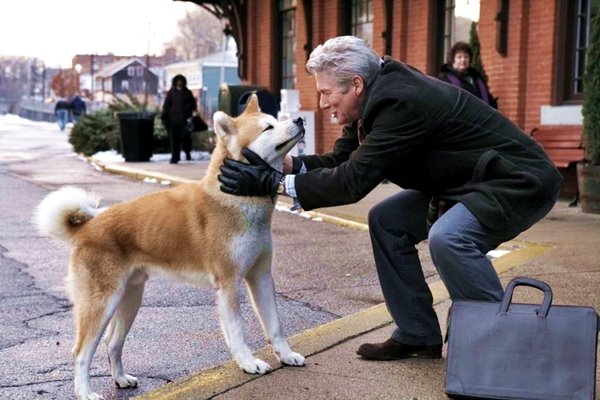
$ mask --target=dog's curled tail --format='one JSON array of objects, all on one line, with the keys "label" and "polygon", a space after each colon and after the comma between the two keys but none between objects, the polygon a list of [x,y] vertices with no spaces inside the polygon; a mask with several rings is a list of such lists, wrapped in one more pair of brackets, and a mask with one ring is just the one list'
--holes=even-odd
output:
[{"label": "dog's curled tail", "polygon": [[98,207],[100,198],[96,195],[85,191],[79,188],[67,186],[56,191],[49,193],[38,206],[35,212],[34,221],[39,231],[43,235],[56,237],[66,241],[70,241],[73,235],[81,225],[93,218],[101,211]]}]

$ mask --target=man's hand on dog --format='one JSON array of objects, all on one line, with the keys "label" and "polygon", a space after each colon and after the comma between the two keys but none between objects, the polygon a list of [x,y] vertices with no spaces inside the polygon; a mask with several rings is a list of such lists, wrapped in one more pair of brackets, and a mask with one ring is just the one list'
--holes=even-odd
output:
[{"label": "man's hand on dog", "polygon": [[218,175],[218,179],[221,183],[220,190],[229,194],[247,196],[267,196],[276,197],[278,185],[284,176],[283,173],[274,169],[254,152],[247,148],[242,148],[242,155],[248,160],[250,164],[245,163],[229,159],[225,159],[224,163],[220,168],[221,174]]}]

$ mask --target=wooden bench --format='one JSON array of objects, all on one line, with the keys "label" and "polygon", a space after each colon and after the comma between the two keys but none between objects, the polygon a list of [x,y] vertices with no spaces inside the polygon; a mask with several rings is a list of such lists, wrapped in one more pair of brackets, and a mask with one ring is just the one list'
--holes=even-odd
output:
[{"label": "wooden bench", "polygon": [[[582,144],[582,135],[583,127],[580,125],[562,125],[558,126],[542,126],[532,129],[530,136],[540,144],[556,167],[568,170],[567,174],[573,175],[574,168],[577,163],[584,160],[585,156]],[[577,205],[579,197],[579,193],[576,180],[574,189],[570,190],[564,186],[571,187],[566,180],[563,183],[563,190],[572,193],[574,192],[574,197],[569,206],[573,207]],[[564,172],[562,176],[567,176]],[[569,183],[573,180],[569,178]]]},{"label": "wooden bench", "polygon": [[582,133],[583,127],[580,125],[566,125],[562,126],[541,126],[532,129],[530,136],[542,146],[549,157],[554,163],[557,168],[568,168],[583,160],[585,156],[582,144]]}]

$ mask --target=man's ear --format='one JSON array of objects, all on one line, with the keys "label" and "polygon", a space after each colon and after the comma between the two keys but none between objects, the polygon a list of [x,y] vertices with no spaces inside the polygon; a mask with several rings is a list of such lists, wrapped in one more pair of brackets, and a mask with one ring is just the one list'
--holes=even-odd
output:
[{"label": "man's ear", "polygon": [[355,75],[352,79],[351,88],[357,96],[360,96],[364,91],[366,86],[363,78],[357,75]]},{"label": "man's ear", "polygon": [[213,117],[213,124],[215,133],[220,137],[223,138],[234,133],[233,118],[221,111],[216,111]]}]

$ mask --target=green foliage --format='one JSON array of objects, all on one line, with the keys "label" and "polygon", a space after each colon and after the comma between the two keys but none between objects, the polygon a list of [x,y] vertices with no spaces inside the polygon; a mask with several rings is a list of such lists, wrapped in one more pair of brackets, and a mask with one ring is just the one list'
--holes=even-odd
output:
[{"label": "green foliage", "polygon": [[583,106],[582,110],[583,118],[583,133],[587,160],[594,165],[600,165],[600,13],[596,13],[591,22],[591,32],[589,46],[587,50],[586,70],[583,79],[584,90],[583,93]]},{"label": "green foliage", "polygon": [[100,151],[106,151],[119,148],[119,134],[117,122],[110,111],[106,110],[102,110],[83,116],[70,132],[69,141],[73,146],[75,152],[82,153],[89,156]]},{"label": "green foliage", "polygon": [[483,79],[487,84],[488,80],[488,77],[485,72],[483,64],[481,59],[480,48],[480,44],[477,32],[478,23],[474,21],[471,24],[469,37],[470,36],[469,42],[473,55],[471,62],[471,67],[475,68],[479,72]]}]

